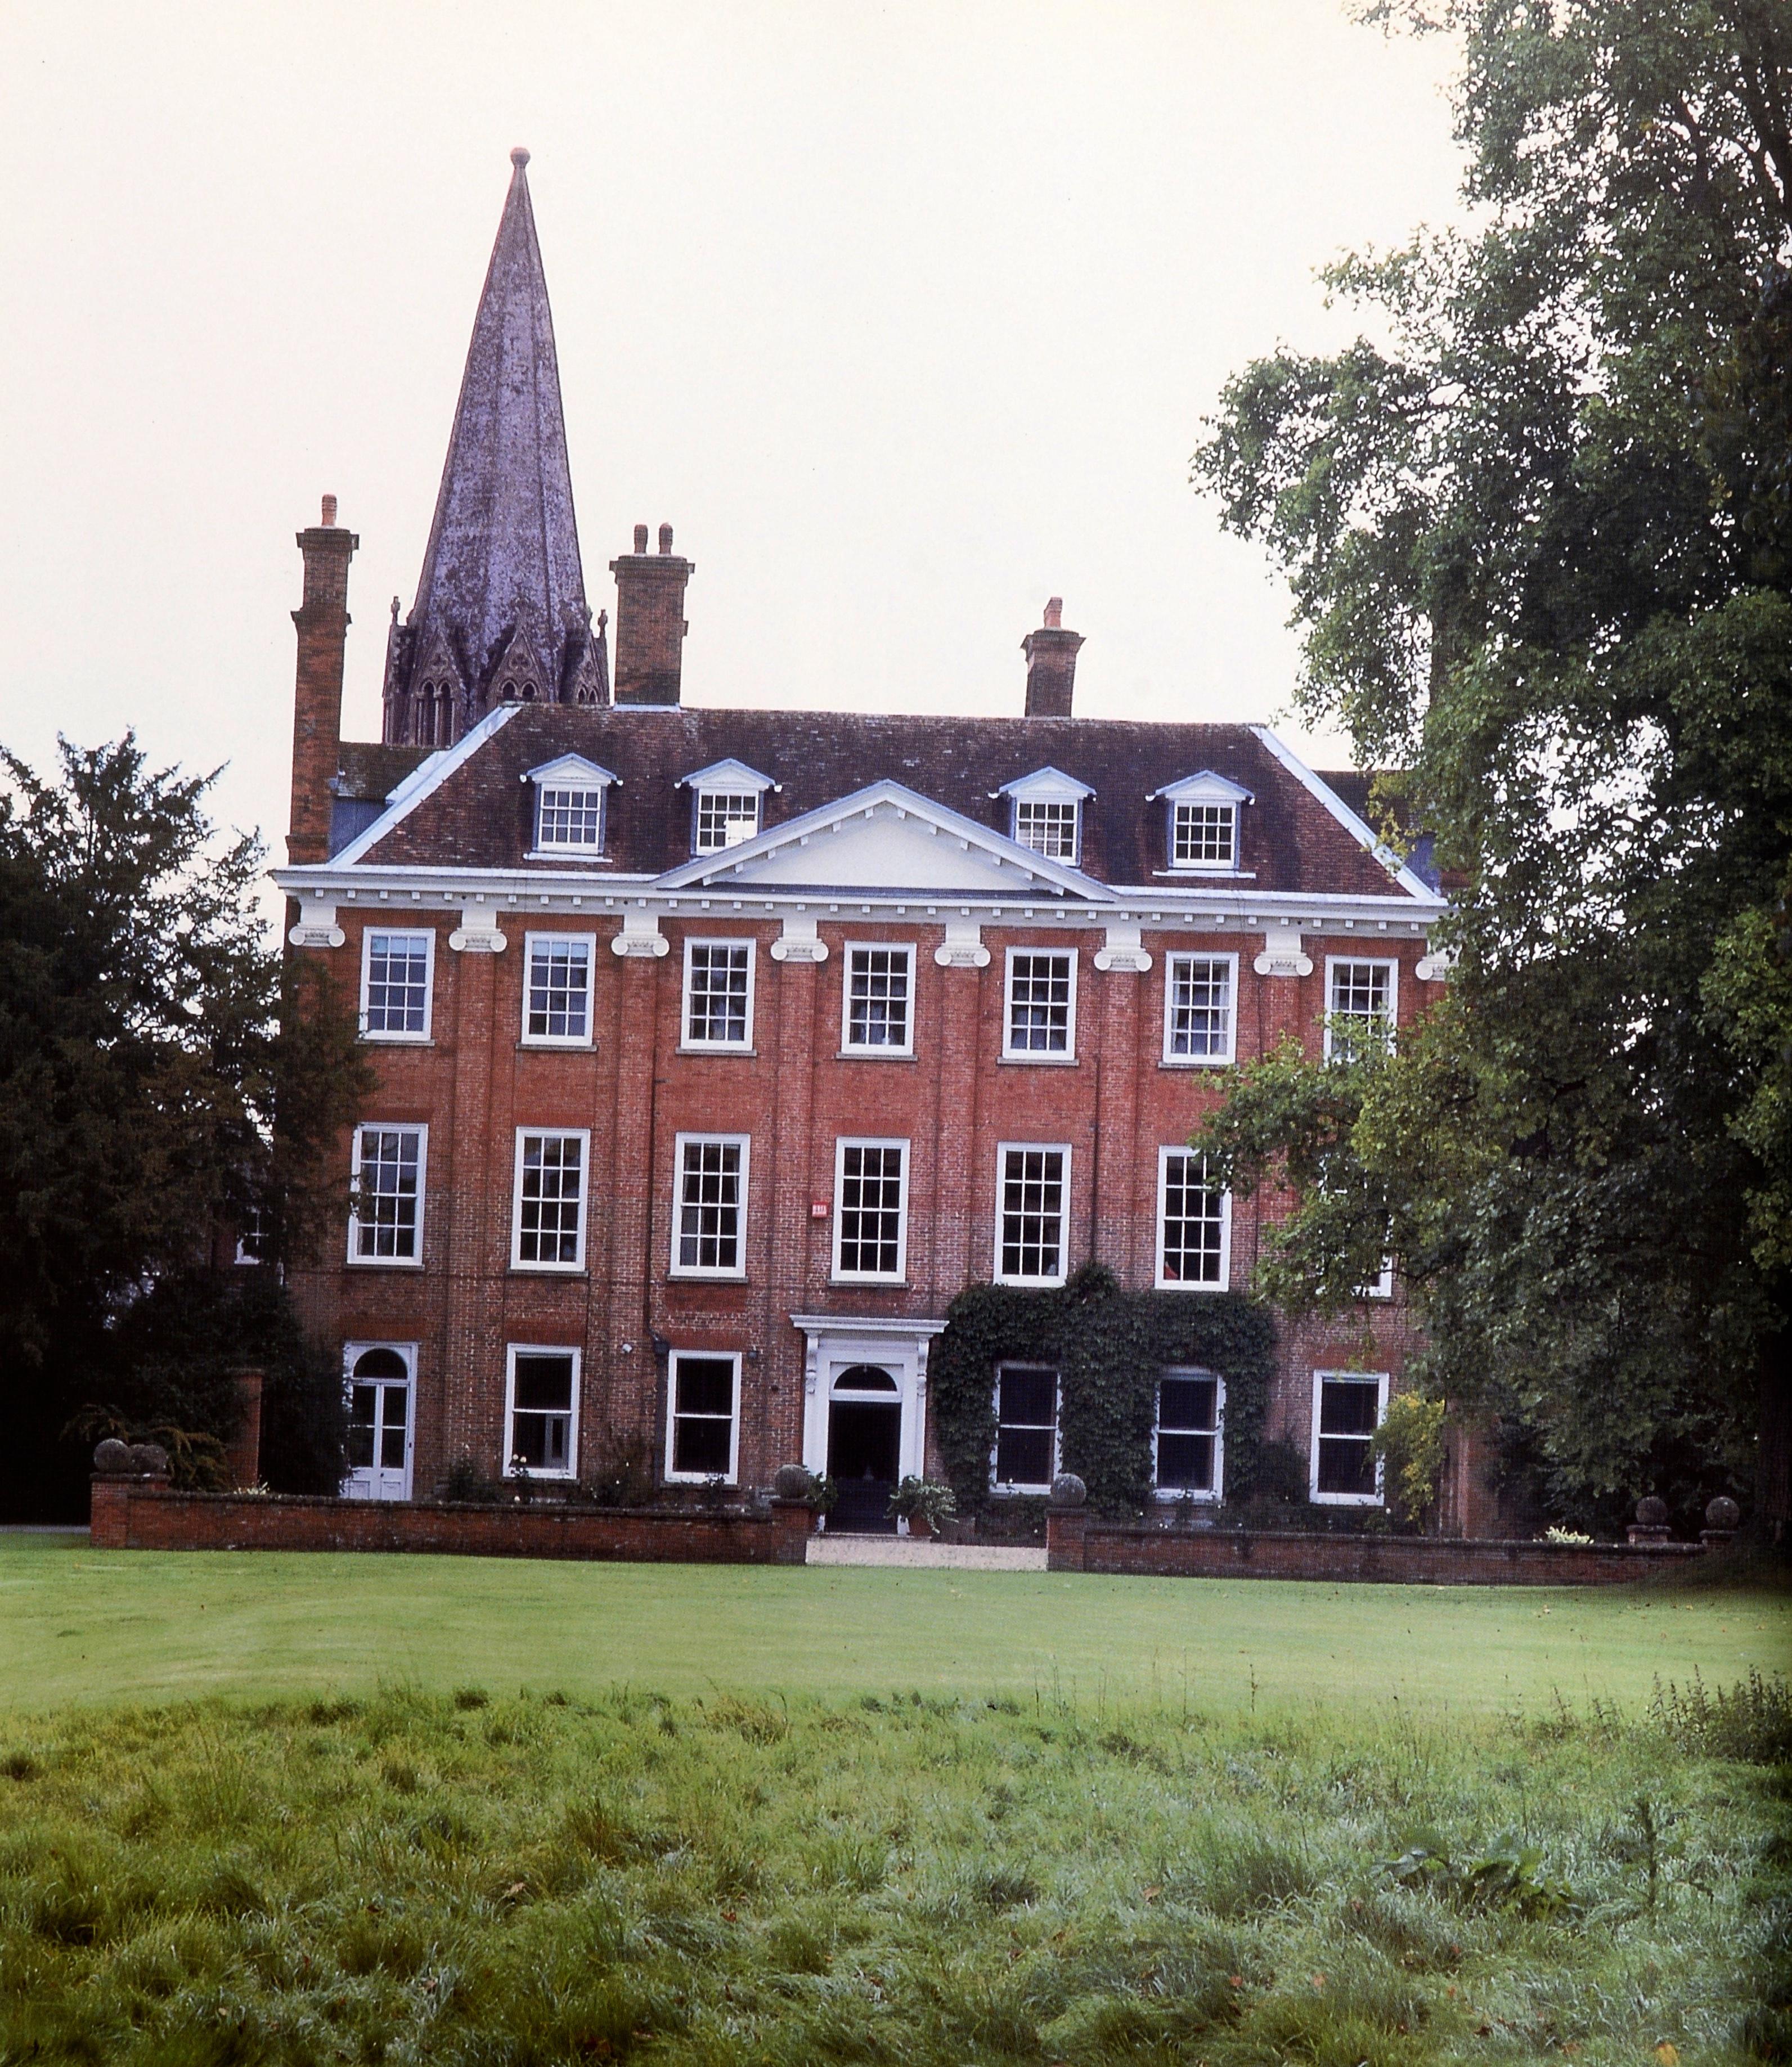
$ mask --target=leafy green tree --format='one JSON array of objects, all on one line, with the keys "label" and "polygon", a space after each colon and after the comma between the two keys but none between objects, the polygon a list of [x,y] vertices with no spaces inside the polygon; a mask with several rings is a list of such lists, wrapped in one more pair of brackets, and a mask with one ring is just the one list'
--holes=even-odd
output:
[{"label": "leafy green tree", "polygon": [[[64,1513],[82,1499],[83,1447],[65,1430],[84,1406],[129,1400],[136,1415],[228,1438],[234,1395],[217,1382],[226,1363],[255,1361],[291,1329],[247,1308],[280,1302],[279,1265],[303,1247],[331,1203],[322,1149],[347,1122],[362,1082],[347,1014],[324,993],[301,995],[255,908],[264,857],[252,837],[217,839],[203,809],[211,779],[151,769],[133,737],[95,750],[62,745],[59,779],[44,781],[13,755],[0,755],[0,1372],[12,1413],[0,1467],[0,1512]],[[258,1208],[268,1228],[269,1288],[249,1300],[183,1297],[219,1241]],[[178,1356],[154,1351],[157,1326],[183,1303],[190,1313]],[[316,1383],[288,1342],[276,1387]]]},{"label": "leafy green tree", "polygon": [[1279,351],[1230,382],[1194,466],[1230,529],[1265,543],[1290,578],[1306,659],[1297,701],[1310,721],[1346,728],[1362,761],[1400,769],[1379,786],[1387,820],[1422,815],[1457,891],[1456,979],[1434,1022],[1388,1058],[1343,1073],[1284,1058],[1248,1073],[1212,1142],[1244,1181],[1286,1179],[1297,1206],[1275,1268],[1313,1304],[1340,1304],[1379,1244],[1399,1257],[1430,1321],[1429,1383],[1518,1429],[1540,1457],[1557,1510],[1615,1509],[1648,1487],[1692,1503],[1728,1479],[1747,1485],[1777,1532],[1789,1515],[1785,1340],[1792,1179],[1786,1145],[1787,1005],[1767,941],[1792,849],[1792,19],[1781,0],[1456,0],[1366,10],[1415,31],[1447,26],[1464,50],[1456,107],[1471,227],[1339,262],[1328,289],[1372,314],[1375,332],[1329,359]]}]

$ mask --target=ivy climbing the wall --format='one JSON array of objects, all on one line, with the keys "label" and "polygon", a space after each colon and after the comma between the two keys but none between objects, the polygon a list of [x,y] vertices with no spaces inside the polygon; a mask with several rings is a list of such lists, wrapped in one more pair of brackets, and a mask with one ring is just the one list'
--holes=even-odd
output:
[{"label": "ivy climbing the wall", "polygon": [[1041,1291],[981,1284],[954,1299],[929,1361],[931,1412],[943,1466],[964,1513],[989,1506],[989,1460],[995,1441],[994,1373],[998,1362],[1038,1362],[1059,1371],[1061,1468],[1085,1480],[1091,1506],[1107,1513],[1138,1509],[1152,1497],[1152,1438],[1159,1374],[1168,1366],[1190,1366],[1215,1372],[1225,1380],[1225,1491],[1229,1501],[1248,1494],[1254,1480],[1273,1361],[1274,1329],[1268,1315],[1239,1295],[1124,1291],[1105,1265],[1087,1263],[1060,1289]]}]

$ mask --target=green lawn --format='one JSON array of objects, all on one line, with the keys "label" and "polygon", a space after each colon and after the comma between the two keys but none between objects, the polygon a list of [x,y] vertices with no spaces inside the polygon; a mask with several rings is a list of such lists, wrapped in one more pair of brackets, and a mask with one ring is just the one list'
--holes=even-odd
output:
[{"label": "green lawn", "polygon": [[1637,1709],[1660,1679],[1725,1683],[1782,1669],[1792,1655],[1792,1598],[1775,1593],[1667,1587],[1588,1590],[1373,1586],[847,1568],[791,1570],[314,1554],[102,1553],[79,1537],[0,1536],[0,1705],[35,1710],[76,1702],[368,1692],[380,1686],[557,1689],[582,1695],[624,1683],[684,1695],[723,1687],[840,1696],[900,1688],[971,1695],[1042,1694],[1091,1708],[1140,1701],[1173,1711],[1394,1703],[1407,1712],[1537,1711],[1559,1696],[1579,1708],[1595,1698]]}]

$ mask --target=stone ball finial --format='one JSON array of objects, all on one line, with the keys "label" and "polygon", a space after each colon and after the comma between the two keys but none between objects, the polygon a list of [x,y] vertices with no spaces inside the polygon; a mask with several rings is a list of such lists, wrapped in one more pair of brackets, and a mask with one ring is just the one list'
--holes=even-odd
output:
[{"label": "stone ball finial", "polygon": [[1738,1527],[1741,1517],[1739,1505],[1729,1496],[1719,1495],[1712,1500],[1704,1511],[1706,1527],[1715,1531],[1733,1531]]},{"label": "stone ball finial", "polygon": [[773,1480],[772,1488],[774,1498],[785,1501],[805,1501],[814,1488],[815,1480],[812,1474],[800,1463],[787,1463],[777,1469]]},{"label": "stone ball finial", "polygon": [[138,1443],[128,1446],[129,1469],[144,1476],[165,1476],[169,1474],[169,1461],[167,1452],[160,1445],[152,1443]]},{"label": "stone ball finial", "polygon": [[514,167],[520,170],[526,167],[530,160],[530,153],[527,148],[518,146],[510,152],[510,160]]},{"label": "stone ball finial", "polygon": [[1666,1502],[1657,1496],[1648,1495],[1638,1501],[1636,1511],[1636,1521],[1644,1527],[1660,1527],[1667,1525],[1669,1517],[1669,1510]]},{"label": "stone ball finial", "polygon": [[1084,1480],[1075,1473],[1064,1472],[1058,1475],[1052,1482],[1050,1497],[1051,1505],[1059,1508],[1079,1508],[1087,1501],[1087,1487]]},{"label": "stone ball finial", "polygon": [[96,1472],[108,1475],[122,1475],[132,1469],[130,1446],[116,1437],[109,1437],[101,1440],[96,1446],[93,1456],[93,1467]]}]

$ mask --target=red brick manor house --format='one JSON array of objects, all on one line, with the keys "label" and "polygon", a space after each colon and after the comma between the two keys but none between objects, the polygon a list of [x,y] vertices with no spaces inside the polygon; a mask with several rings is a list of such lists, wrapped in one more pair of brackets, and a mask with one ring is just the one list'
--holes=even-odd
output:
[{"label": "red brick manor house", "polygon": [[[1053,600],[1026,639],[1023,713],[981,719],[691,708],[681,701],[688,562],[666,526],[616,558],[616,632],[586,602],[547,294],[520,151],[477,315],[414,607],[389,631],[380,743],[339,738],[351,534],[327,499],[303,550],[287,895],[292,952],[323,959],[355,993],[378,1085],[343,1151],[356,1204],[333,1256],[295,1281],[309,1319],[340,1346],[351,1398],[352,1491],[375,1499],[425,1495],[463,1456],[493,1476],[520,1457],[536,1480],[587,1478],[624,1444],[667,1486],[758,1488],[797,1458],[845,1488],[836,1519],[876,1526],[892,1480],[930,1468],[929,1356],[954,1296],[977,1281],[1046,1289],[1097,1257],[1127,1286],[1194,1302],[1248,1286],[1268,1201],[1231,1201],[1185,1146],[1225,1064],[1262,1053],[1290,1029],[1316,1050],[1341,1014],[1388,1026],[1420,1012],[1443,973],[1426,937],[1444,908],[1434,887],[1384,851],[1359,812],[1363,778],[1315,774],[1262,725],[1095,721],[1073,714],[1078,637]],[[1266,1422],[1307,1457],[1313,1498],[1348,1505],[1378,1501],[1367,1440],[1401,1369],[1402,1301],[1386,1281],[1336,1330],[1281,1325]],[[1185,1366],[1160,1373],[1152,1455],[1160,1495],[1214,1501],[1225,1491],[1224,1380]],[[1036,1361],[994,1361],[993,1488],[1042,1491],[1059,1464],[1058,1375]]]}]

